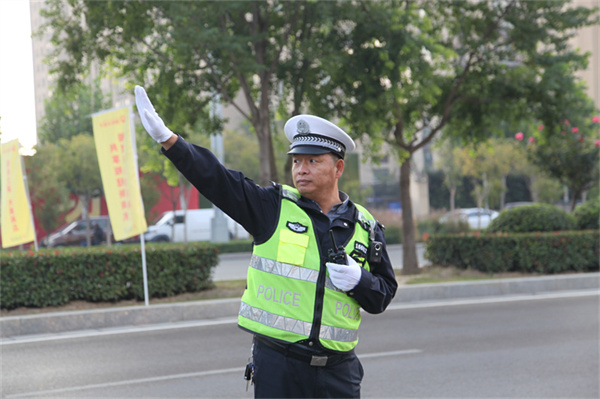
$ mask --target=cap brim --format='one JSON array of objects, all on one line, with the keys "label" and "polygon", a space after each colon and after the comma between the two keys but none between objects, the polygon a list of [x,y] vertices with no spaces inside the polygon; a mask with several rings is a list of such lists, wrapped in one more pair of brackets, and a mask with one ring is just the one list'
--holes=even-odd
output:
[{"label": "cap brim", "polygon": [[328,153],[333,152],[329,149],[328,149],[320,147],[305,145],[299,145],[297,146],[296,146],[287,153],[290,154],[298,154],[315,155],[319,155]]}]

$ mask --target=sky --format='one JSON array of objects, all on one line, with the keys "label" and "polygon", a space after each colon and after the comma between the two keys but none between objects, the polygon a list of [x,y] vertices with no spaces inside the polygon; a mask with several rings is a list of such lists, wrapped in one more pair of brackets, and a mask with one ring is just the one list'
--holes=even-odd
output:
[{"label": "sky", "polygon": [[25,149],[32,148],[37,142],[32,53],[31,28],[29,9],[29,0],[0,0],[0,128],[2,144],[17,138]]}]

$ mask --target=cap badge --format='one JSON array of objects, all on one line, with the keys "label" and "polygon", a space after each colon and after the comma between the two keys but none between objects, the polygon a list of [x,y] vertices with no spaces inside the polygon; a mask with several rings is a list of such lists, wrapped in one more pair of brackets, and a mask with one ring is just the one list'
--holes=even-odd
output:
[{"label": "cap badge", "polygon": [[310,133],[310,127],[308,123],[305,120],[301,119],[297,122],[297,133],[302,134],[306,134]]}]

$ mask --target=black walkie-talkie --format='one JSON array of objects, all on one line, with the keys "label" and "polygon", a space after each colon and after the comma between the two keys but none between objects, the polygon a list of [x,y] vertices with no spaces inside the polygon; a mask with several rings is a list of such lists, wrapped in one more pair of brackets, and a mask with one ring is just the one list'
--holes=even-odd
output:
[{"label": "black walkie-talkie", "polygon": [[334,235],[332,230],[330,228],[329,232],[333,246],[333,248],[329,249],[328,252],[329,260],[330,262],[345,265],[347,265],[346,253],[343,247],[337,247]]}]

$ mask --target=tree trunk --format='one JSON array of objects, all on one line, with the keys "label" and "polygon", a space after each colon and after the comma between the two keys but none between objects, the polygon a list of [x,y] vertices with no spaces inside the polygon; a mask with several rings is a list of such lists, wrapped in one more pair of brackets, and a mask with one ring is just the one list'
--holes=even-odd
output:
[{"label": "tree trunk", "polygon": [[80,203],[81,201],[82,209],[82,214],[84,221],[85,219],[86,231],[86,241],[87,247],[91,247],[91,231],[90,227],[89,204],[89,200],[87,195],[80,195],[79,198]]},{"label": "tree trunk", "polygon": [[577,202],[581,195],[581,190],[572,190],[573,193],[571,201],[570,210],[571,214],[575,210]]},{"label": "tree trunk", "polygon": [[261,117],[259,121],[255,127],[259,143],[260,163],[260,186],[268,186],[270,181],[276,181],[278,180],[271,134],[268,116],[268,112],[266,112],[267,117]]},{"label": "tree trunk", "polygon": [[537,177],[530,175],[529,175],[526,180],[527,184],[527,188],[529,189],[531,200],[533,202],[538,202],[539,194],[536,188]]},{"label": "tree trunk", "polygon": [[412,206],[410,191],[410,166],[411,158],[409,157],[402,162],[400,169],[400,197],[402,209],[402,229],[403,235],[402,239],[403,251],[403,263],[402,274],[408,275],[420,273],[416,251],[415,235]]},{"label": "tree trunk", "polygon": [[455,199],[457,191],[456,187],[452,187],[450,190],[450,212],[453,212],[455,209]]},{"label": "tree trunk", "polygon": [[504,209],[505,205],[505,200],[507,189],[507,177],[505,174],[503,177],[502,175],[501,182],[502,186],[500,200],[500,210]]}]

